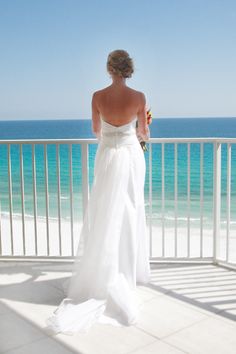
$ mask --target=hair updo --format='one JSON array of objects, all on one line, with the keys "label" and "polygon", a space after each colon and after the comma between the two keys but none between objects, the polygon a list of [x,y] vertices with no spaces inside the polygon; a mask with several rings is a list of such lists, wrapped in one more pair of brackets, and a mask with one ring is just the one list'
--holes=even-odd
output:
[{"label": "hair updo", "polygon": [[123,50],[115,50],[111,52],[110,52],[107,59],[107,70],[110,74],[114,74],[120,76],[124,78],[129,78],[131,77],[134,70],[133,60],[130,57],[127,51]]}]

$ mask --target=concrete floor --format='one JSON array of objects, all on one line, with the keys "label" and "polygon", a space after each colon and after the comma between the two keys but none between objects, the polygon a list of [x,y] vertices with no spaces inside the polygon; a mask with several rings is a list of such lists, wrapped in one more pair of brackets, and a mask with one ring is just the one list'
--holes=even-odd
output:
[{"label": "concrete floor", "polygon": [[62,300],[61,285],[64,280],[70,276],[71,263],[46,261],[42,262],[36,261],[0,261],[0,353],[19,354],[34,354],[38,353],[63,354],[73,353],[88,354],[125,354],[129,353],[138,354],[178,354],[182,353],[199,354],[236,354],[236,271],[208,264],[170,264],[162,263],[152,264],[152,282],[147,286],[138,286],[137,293],[142,302],[142,308],[137,325],[129,327],[115,327],[104,324],[95,324],[87,334],[78,333],[73,336],[49,333],[46,327],[45,320]]}]

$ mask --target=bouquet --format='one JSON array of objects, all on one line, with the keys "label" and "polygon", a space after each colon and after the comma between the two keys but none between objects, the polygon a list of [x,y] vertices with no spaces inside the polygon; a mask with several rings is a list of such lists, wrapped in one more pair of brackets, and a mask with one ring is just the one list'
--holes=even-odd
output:
[{"label": "bouquet", "polygon": [[[147,151],[148,151],[146,144],[146,142],[141,139],[143,139],[138,133],[138,119],[136,122],[136,131],[138,139],[142,148],[144,152]],[[148,125],[150,125],[152,121],[152,117],[151,108],[149,108],[146,112],[146,120]]]}]

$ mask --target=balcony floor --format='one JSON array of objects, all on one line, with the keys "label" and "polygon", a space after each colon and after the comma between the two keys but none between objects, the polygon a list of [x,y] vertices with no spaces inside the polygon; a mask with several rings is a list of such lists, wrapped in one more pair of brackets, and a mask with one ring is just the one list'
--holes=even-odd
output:
[{"label": "balcony floor", "polygon": [[57,306],[63,298],[60,289],[60,283],[70,276],[71,262],[57,262],[47,260],[43,262],[35,261],[0,261],[0,353],[17,354],[34,354],[38,353],[63,354],[73,353],[88,354],[123,354],[127,353],[140,354],[166,354],[194,353],[235,354],[236,343],[236,271],[208,264],[194,264],[162,263],[152,264],[152,282],[147,286],[137,286],[137,297],[143,302],[137,326],[119,328],[103,324],[95,324],[87,334],[78,333],[73,336],[50,333],[46,327],[45,320]]}]

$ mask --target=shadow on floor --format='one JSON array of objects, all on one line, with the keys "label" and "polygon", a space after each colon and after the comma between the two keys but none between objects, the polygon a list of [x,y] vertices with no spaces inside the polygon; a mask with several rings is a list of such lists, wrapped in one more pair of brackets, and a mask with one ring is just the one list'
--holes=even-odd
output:
[{"label": "shadow on floor", "polygon": [[[152,275],[150,283],[145,286],[171,297],[230,319],[236,322],[236,272],[228,269],[210,264],[188,263],[151,263],[151,270]],[[63,283],[68,282],[71,276],[72,262],[32,262],[22,261],[18,262],[4,261],[0,261],[0,271],[2,282],[0,286],[0,298],[37,304],[58,305],[65,296],[63,287]]]}]

